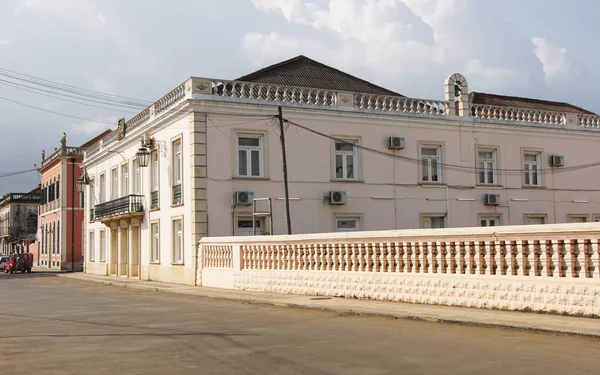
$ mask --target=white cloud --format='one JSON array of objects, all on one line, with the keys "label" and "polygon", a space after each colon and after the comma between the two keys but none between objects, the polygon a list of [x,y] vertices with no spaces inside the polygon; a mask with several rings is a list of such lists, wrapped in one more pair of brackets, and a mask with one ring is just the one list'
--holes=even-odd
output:
[{"label": "white cloud", "polygon": [[0,45],[6,45],[10,44],[10,41],[8,40],[0,40]]},{"label": "white cloud", "polygon": [[99,20],[104,24],[105,22],[106,24],[106,20],[105,18],[102,14],[98,13],[97,15]]},{"label": "white cloud", "polygon": [[570,63],[567,54],[567,49],[564,47],[559,47],[551,43],[547,39],[540,37],[533,37],[531,40],[535,47],[535,53],[537,57],[542,64],[546,80],[551,81],[561,81],[569,78],[570,74]]}]

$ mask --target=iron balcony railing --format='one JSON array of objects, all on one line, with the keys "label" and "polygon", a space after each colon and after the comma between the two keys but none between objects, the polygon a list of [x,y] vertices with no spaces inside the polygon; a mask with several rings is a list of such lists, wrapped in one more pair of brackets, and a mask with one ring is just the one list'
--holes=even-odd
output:
[{"label": "iron balcony railing", "polygon": [[157,209],[159,200],[158,191],[152,191],[151,194],[151,209]]},{"label": "iron balcony railing", "polygon": [[144,211],[143,202],[144,197],[141,195],[130,195],[125,197],[120,198],[107,202],[99,204],[95,207],[95,220],[101,220],[107,218],[142,212]]},{"label": "iron balcony railing", "polygon": [[173,186],[173,190],[172,188],[173,194],[173,204],[181,204],[182,202],[182,188],[181,184],[180,184]]}]

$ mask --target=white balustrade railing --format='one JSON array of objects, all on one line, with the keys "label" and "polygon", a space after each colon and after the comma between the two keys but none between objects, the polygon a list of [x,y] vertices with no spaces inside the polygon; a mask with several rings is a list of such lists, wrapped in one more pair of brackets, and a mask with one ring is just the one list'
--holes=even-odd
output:
[{"label": "white balustrade railing", "polygon": [[126,122],[126,126],[127,132],[131,132],[147,123],[149,121],[150,115],[150,111],[148,107],[141,112]]},{"label": "white balustrade railing", "polygon": [[240,98],[281,102],[294,103],[306,105],[312,105],[333,106],[335,103],[335,92],[330,90],[317,89],[289,86],[283,86],[267,84],[236,81],[216,80],[212,80],[212,93],[216,96],[232,98]]},{"label": "white balustrade railing", "polygon": [[577,118],[577,122],[578,126],[599,128],[600,126],[600,116],[594,115],[578,115]]},{"label": "white balustrade railing", "polygon": [[446,101],[440,101],[392,96],[382,96],[366,94],[355,94],[354,104],[357,108],[374,110],[378,110],[394,112],[413,113],[437,115],[446,115]]},{"label": "white balustrade railing", "polygon": [[488,307],[511,310],[532,309],[538,311],[600,315],[600,224],[596,223],[528,226],[382,231],[378,232],[335,233],[305,235],[204,238],[200,241],[198,266],[200,285],[256,291],[351,297],[463,306]]},{"label": "white balustrade railing", "polygon": [[475,104],[471,104],[471,117],[496,120],[505,120],[509,121],[533,123],[552,124],[565,124],[566,112],[544,111],[529,109]]},{"label": "white balustrade railing", "polygon": [[157,116],[165,112],[173,107],[178,104],[185,99],[185,87],[187,86],[183,83],[178,86],[170,92],[155,102],[154,106],[156,115]]}]

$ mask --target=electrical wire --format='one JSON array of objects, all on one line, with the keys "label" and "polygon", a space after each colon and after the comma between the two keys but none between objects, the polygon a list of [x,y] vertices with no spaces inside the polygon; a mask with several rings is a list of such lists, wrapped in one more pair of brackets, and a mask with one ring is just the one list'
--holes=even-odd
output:
[{"label": "electrical wire", "polygon": [[[368,147],[329,135],[304,125],[302,125],[284,118],[285,122],[315,134],[332,140],[339,143],[347,144],[362,150],[393,158],[420,165],[422,165],[423,161],[429,161],[426,159],[420,159],[397,155]],[[445,170],[470,173],[477,173],[481,172],[481,169],[474,167],[469,167],[443,163],[439,163],[440,167]],[[554,173],[562,173],[570,171],[574,171],[594,167],[600,165],[600,161],[596,162],[557,169]],[[532,172],[521,169],[499,169],[495,169],[496,173],[519,175],[526,172]],[[552,170],[540,168],[536,172],[543,173]]]},{"label": "electrical wire", "polygon": [[104,124],[114,125],[113,123],[85,118],[80,117],[62,113],[49,110],[24,103],[0,96],[0,99],[31,108],[42,111],[58,115],[76,119],[87,121]]},{"label": "electrical wire", "polygon": [[32,168],[34,169],[22,170],[23,171],[10,172],[0,173],[0,178],[9,177],[27,173],[39,170],[36,168]]}]

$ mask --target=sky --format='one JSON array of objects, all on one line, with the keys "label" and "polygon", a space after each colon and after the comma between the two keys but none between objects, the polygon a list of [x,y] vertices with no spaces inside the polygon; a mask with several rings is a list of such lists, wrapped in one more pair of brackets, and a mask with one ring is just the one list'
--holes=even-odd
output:
[{"label": "sky", "polygon": [[[0,0],[0,68],[85,89],[153,102],[191,76],[233,79],[268,65],[302,54],[410,97],[444,99],[444,78],[457,71],[467,78],[470,90],[567,102],[600,113],[599,91],[600,70],[596,68],[600,54],[595,37],[600,1],[521,0],[221,0]],[[79,146],[109,127],[115,128],[119,118],[132,118],[137,110],[109,109],[86,106],[24,91],[0,80],[0,166],[0,193],[29,191],[39,184],[39,173],[33,172],[7,177],[2,174],[32,169],[40,165],[42,149],[53,153],[65,131],[69,146]],[[17,104],[6,99],[79,118],[66,117]]]}]

